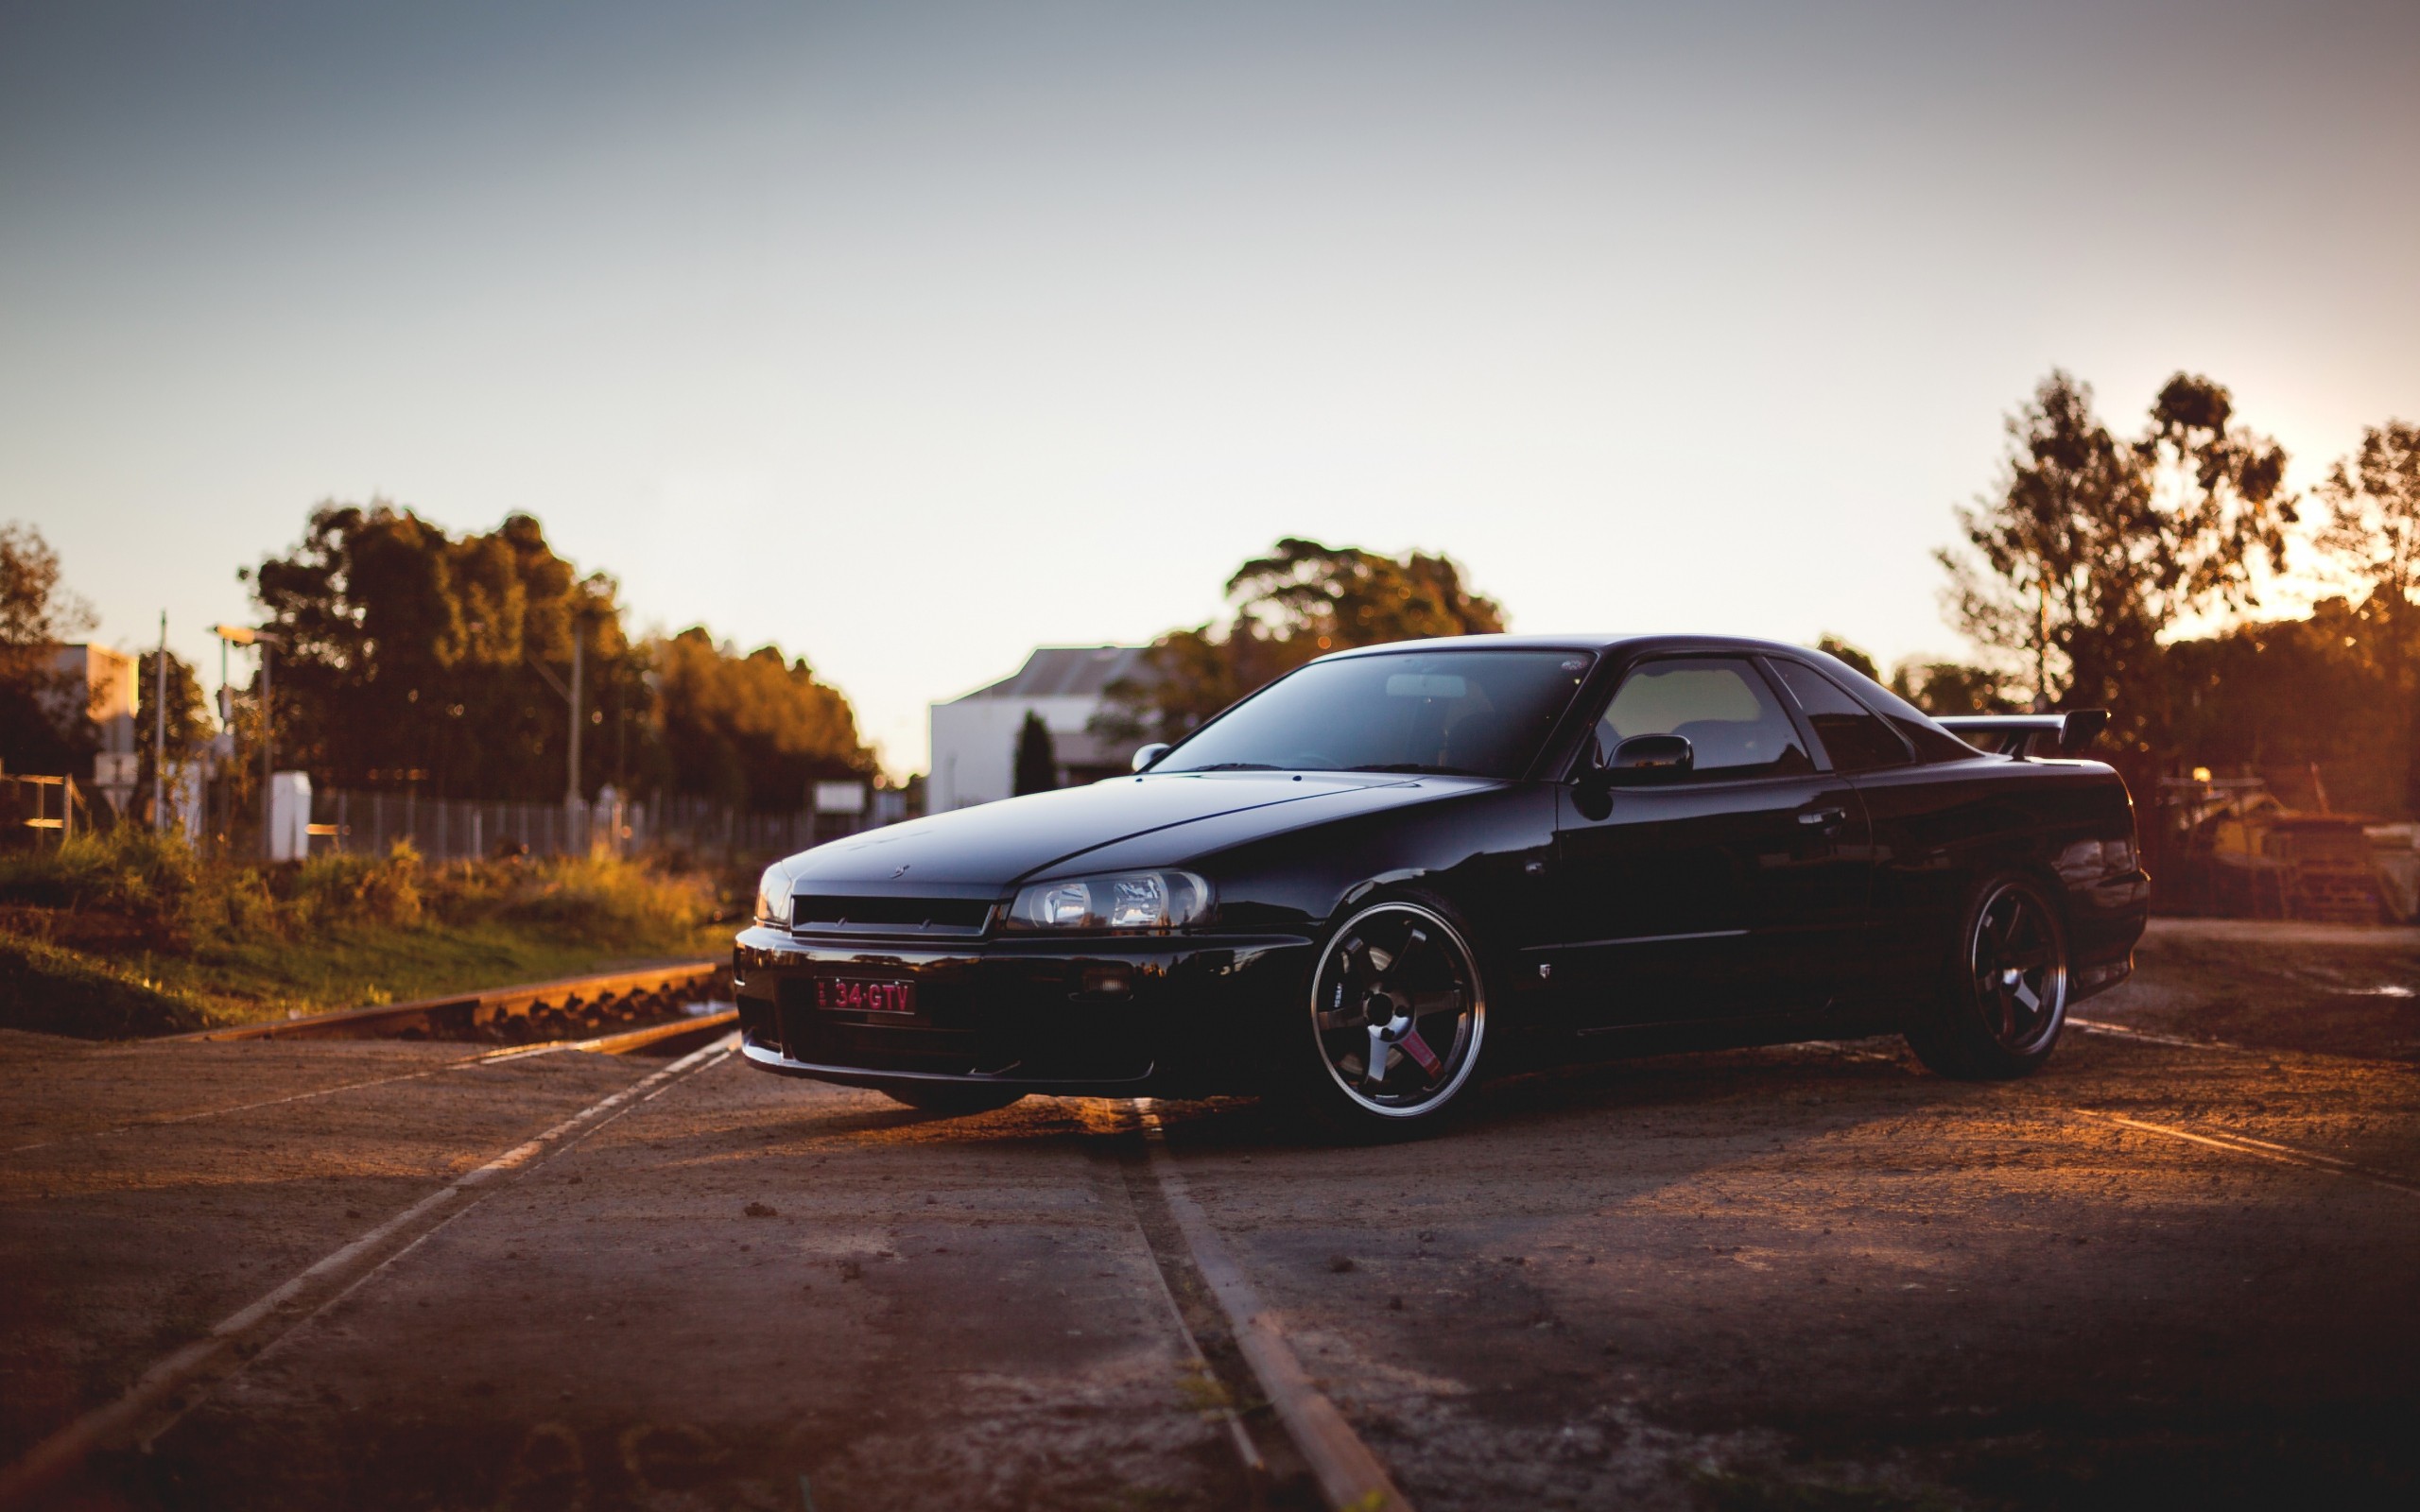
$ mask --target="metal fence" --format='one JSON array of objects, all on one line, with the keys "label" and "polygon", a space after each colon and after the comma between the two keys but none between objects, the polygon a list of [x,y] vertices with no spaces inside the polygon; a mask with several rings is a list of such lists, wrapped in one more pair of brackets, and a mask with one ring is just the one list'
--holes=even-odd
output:
[{"label": "metal fence", "polygon": [[771,814],[747,812],[700,799],[674,797],[649,801],[614,799],[579,804],[441,799],[397,792],[329,790],[313,793],[310,832],[312,849],[383,854],[397,841],[408,841],[424,857],[435,860],[484,857],[501,853],[564,854],[665,847],[728,855],[786,854],[890,820],[890,815],[822,813],[808,810]]}]

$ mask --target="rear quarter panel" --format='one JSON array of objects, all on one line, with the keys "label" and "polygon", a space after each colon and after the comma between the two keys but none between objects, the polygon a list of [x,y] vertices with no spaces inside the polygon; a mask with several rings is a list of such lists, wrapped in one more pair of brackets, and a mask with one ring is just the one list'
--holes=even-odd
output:
[{"label": "rear quarter panel", "polygon": [[1936,991],[1948,966],[1959,919],[1973,890],[1991,874],[2024,871],[2051,888],[2066,915],[2076,998],[2121,980],[2147,917],[2149,882],[2137,866],[2132,800],[2118,774],[2100,762],[1979,758],[1862,774],[1855,779],[1872,816],[1876,868],[1870,932],[1874,946],[1871,989],[1879,1000],[1904,1000]]}]

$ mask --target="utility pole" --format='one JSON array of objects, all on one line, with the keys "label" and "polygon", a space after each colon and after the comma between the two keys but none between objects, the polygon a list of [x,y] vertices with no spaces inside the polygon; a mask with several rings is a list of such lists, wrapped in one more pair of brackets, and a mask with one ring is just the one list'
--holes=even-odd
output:
[{"label": "utility pole", "polygon": [[580,619],[576,613],[572,619],[572,662],[568,699],[570,713],[566,808],[576,808],[581,800],[582,701],[583,688],[583,638]]},{"label": "utility pole", "polygon": [[166,696],[167,618],[164,610],[161,615],[161,638],[155,671],[155,750],[154,831],[164,833],[168,822],[164,803],[164,719]]},{"label": "utility pole", "polygon": [[233,709],[229,663],[231,639],[226,626],[214,627],[221,646],[221,675],[217,699],[217,713],[220,733],[226,739],[226,766],[222,769],[214,758],[212,775],[220,779],[214,784],[219,792],[215,816],[216,823],[212,843],[216,853],[222,856],[232,836],[233,821],[233,782],[221,773],[233,766],[234,746]]},{"label": "utility pole", "polygon": [[271,686],[271,639],[256,632],[260,658],[263,781],[261,799],[263,860],[274,857],[273,813],[273,733]]}]

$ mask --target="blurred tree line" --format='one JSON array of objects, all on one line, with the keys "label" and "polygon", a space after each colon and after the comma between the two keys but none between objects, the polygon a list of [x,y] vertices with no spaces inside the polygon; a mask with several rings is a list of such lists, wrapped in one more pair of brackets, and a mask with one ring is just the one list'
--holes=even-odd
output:
[{"label": "blurred tree line", "polygon": [[[1897,691],[1937,713],[2107,706],[2115,716],[2101,746],[2147,802],[2153,779],[2198,765],[2277,773],[2321,766],[2340,805],[2420,813],[2420,425],[2395,419],[2371,428],[2307,497],[2287,490],[2284,449],[2239,421],[2228,388],[2185,372],[2164,385],[2137,430],[2121,435],[2098,416],[2089,386],[2053,370],[2011,418],[1999,481],[1958,515],[1962,541],[1940,553],[1948,618],[1978,648],[1975,662],[1907,662],[1888,674]],[[583,786],[698,795],[766,811],[798,807],[810,782],[873,771],[846,698],[771,645],[743,655],[695,627],[667,638],[632,638],[612,577],[579,573],[547,545],[537,521],[516,514],[491,532],[456,537],[388,503],[317,508],[299,544],[247,574],[281,648],[275,672],[278,747],[323,784],[417,787],[436,796],[550,799],[563,791],[568,730],[562,696],[575,633],[585,646]],[[1288,537],[1228,579],[1229,617],[1160,636],[1143,675],[1115,686],[1096,730],[1126,740],[1178,739],[1231,702],[1315,656],[1354,645],[1501,630],[1504,614],[1445,555],[1383,553]],[[60,585],[58,558],[29,526],[0,526],[0,760],[15,770],[81,770],[90,750],[46,702],[54,648],[90,627],[90,611]],[[2336,592],[2304,616],[2264,616],[2260,598],[2299,540]],[[199,740],[209,728],[194,669],[170,658],[171,733]],[[1050,741],[1039,725],[1021,739],[1020,783],[1041,782]],[[1859,651],[1827,636],[1823,646],[1881,676]],[[147,730],[155,664],[146,656],[140,692]]]},{"label": "blurred tree line", "polygon": [[[2285,450],[2238,421],[2229,389],[2205,377],[2179,372],[2159,391],[2139,432],[2117,434],[2096,415],[2090,387],[2054,370],[2008,421],[2010,444],[1997,488],[1958,513],[1963,541],[1938,556],[1949,577],[1948,616],[1982,651],[1981,664],[1901,667],[1899,689],[1934,712],[2109,707],[2114,717],[2103,746],[2147,802],[2152,779],[2199,766],[2300,772],[2321,766],[2339,804],[2376,811],[2420,812],[2420,426],[2395,420],[2366,430],[2358,453],[2333,466],[2310,500],[2285,490]],[[2262,617],[2258,590],[2286,569],[2288,544],[2298,524],[2317,557],[2312,569],[2340,591],[2302,617]]]},{"label": "blurred tree line", "polygon": [[95,619],[87,604],[62,588],[58,555],[30,525],[13,523],[0,526],[0,769],[48,774],[87,770],[95,744],[89,722],[60,719],[61,710],[74,707],[74,679],[53,669],[57,648],[90,628]]},{"label": "blurred tree line", "polygon": [[582,574],[550,548],[536,519],[513,514],[493,531],[454,536],[406,509],[376,500],[367,506],[330,503],[314,509],[300,543],[245,572],[278,645],[271,678],[279,765],[304,767],[323,785],[415,789],[437,797],[542,800],[563,795],[568,761],[568,700],[575,636],[580,641],[584,720],[579,789],[681,793],[769,812],[799,809],[813,780],[869,776],[874,768],[845,697],[772,645],[741,654],[697,627],[654,640],[631,635],[614,579],[601,573]]}]

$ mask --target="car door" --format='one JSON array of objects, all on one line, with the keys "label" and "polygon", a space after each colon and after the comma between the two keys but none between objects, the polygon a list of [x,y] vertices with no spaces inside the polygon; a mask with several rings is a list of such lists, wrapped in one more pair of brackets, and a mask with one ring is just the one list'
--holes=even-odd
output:
[{"label": "car door", "polygon": [[1870,868],[1865,811],[1858,795],[1838,774],[1821,769],[1804,731],[1752,657],[1686,655],[1651,657],[1628,670],[1596,725],[1594,761],[1602,762],[1622,739],[1639,734],[1677,734],[1691,741],[1694,766],[1685,777],[1633,787],[1566,782],[1560,797],[1554,870],[1559,936],[1548,964],[1566,1015],[1582,1030],[1819,1008],[1833,1000],[1852,970],[1851,948],[1864,922]]},{"label": "car door", "polygon": [[1935,989],[1973,875],[1974,857],[1989,850],[1995,838],[2030,830],[2034,819],[1993,784],[1974,782],[1977,766],[1998,770],[1945,731],[1927,728],[1914,710],[1870,683],[1858,683],[1840,671],[1776,657],[1772,667],[1807,714],[1814,735],[1863,797],[1873,827],[1875,860],[1867,944],[1859,953],[1867,993],[1880,1001]]}]

